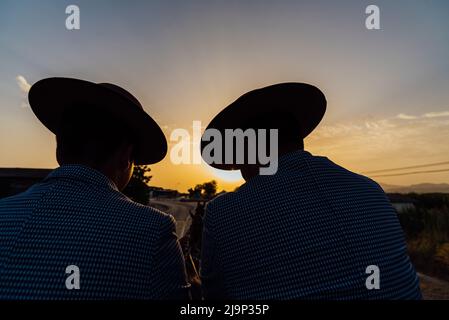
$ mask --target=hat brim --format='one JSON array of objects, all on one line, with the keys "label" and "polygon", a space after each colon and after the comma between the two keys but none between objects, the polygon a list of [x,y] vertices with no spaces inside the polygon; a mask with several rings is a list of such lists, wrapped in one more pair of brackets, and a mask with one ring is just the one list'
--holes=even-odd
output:
[{"label": "hat brim", "polygon": [[[327,103],[324,94],[316,87],[309,84],[301,83],[281,83],[251,91],[243,95],[220,112],[210,123],[206,129],[217,129],[223,134],[226,129],[248,128],[258,128],[256,123],[253,127],[251,125],[253,119],[259,118],[265,114],[269,117],[269,115],[274,113],[281,114],[288,114],[298,126],[290,130],[298,140],[306,138],[318,125],[322,119],[326,111],[326,107]],[[225,170],[237,170],[242,166],[238,164],[214,163],[208,164],[215,168]],[[201,141],[201,152],[209,142]],[[273,127],[265,129],[277,129]]]},{"label": "hat brim", "polygon": [[39,81],[32,86],[28,95],[29,102],[32,110],[45,127],[55,134],[57,133],[59,128],[62,124],[62,116],[65,110],[70,107],[75,107],[87,117],[89,117],[89,108],[93,106],[116,117],[133,130],[135,137],[135,164],[139,165],[156,163],[162,160],[165,156],[167,152],[167,142],[164,134],[158,125],[140,106],[120,94],[101,85],[87,81],[69,78],[47,78]]}]

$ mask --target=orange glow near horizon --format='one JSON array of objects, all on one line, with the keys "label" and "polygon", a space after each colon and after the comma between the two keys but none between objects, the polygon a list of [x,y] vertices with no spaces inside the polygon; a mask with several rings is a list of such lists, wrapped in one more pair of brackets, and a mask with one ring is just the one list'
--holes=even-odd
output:
[{"label": "orange glow near horizon", "polygon": [[[408,120],[393,118],[358,123],[330,125],[322,124],[305,140],[306,150],[316,155],[326,156],[335,162],[357,173],[399,167],[403,167],[448,160],[441,156],[428,157],[431,150],[436,146],[449,154],[449,148],[444,141],[433,141],[433,146],[429,145],[429,138],[435,135],[449,135],[449,130],[445,120],[436,119]],[[232,191],[244,182],[238,170],[228,172],[215,169],[204,163],[200,164],[184,164],[176,165],[170,162],[170,151],[173,144],[169,142],[169,149],[166,157],[162,162],[150,166],[152,178],[150,185],[171,189],[175,189],[184,192],[197,184],[212,180],[217,180],[219,190]],[[49,132],[34,118],[31,128],[21,133],[20,139],[21,143],[8,146],[9,153],[3,153],[0,159],[2,167],[19,167],[54,168],[58,166],[55,157],[55,140],[53,135]],[[378,182],[393,185],[407,185],[430,182],[435,183],[449,183],[449,172],[386,177],[380,179],[372,178]],[[169,129],[165,129],[167,138],[171,135]],[[23,109],[26,113],[31,114],[31,109]],[[16,132],[15,128],[7,128],[12,133]],[[27,143],[32,140],[32,144]]]}]

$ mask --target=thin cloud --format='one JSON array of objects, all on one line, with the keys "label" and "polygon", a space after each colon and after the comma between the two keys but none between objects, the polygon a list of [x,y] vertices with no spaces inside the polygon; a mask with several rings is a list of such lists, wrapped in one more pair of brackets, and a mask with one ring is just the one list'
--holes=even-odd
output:
[{"label": "thin cloud", "polygon": [[28,93],[31,87],[31,86],[25,78],[24,76],[20,75],[19,74],[16,78],[16,81],[20,89],[23,93]]},{"label": "thin cloud", "polygon": [[399,119],[406,120],[413,120],[418,118],[418,117],[411,115],[409,115],[401,113],[402,114],[397,115],[398,120]]},{"label": "thin cloud", "polygon": [[306,139],[306,146],[312,153],[325,156],[357,172],[361,172],[392,167],[412,166],[416,163],[433,163],[445,161],[449,152],[449,146],[444,138],[449,136],[449,118],[424,117],[423,115],[412,119],[402,119],[397,116],[385,119],[361,119],[320,126]]},{"label": "thin cloud", "polygon": [[414,120],[419,119],[434,118],[445,117],[449,117],[449,111],[443,111],[441,112],[432,112],[426,113],[420,116],[409,115],[402,113],[397,115],[396,118],[403,120]]},{"label": "thin cloud", "polygon": [[424,114],[423,117],[427,118],[444,117],[448,117],[449,115],[449,111],[444,111],[442,112],[432,112]]}]

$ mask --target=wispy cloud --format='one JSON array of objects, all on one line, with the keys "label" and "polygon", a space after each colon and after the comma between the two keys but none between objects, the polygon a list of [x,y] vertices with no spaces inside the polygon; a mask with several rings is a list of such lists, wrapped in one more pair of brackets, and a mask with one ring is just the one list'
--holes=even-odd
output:
[{"label": "wispy cloud", "polygon": [[412,115],[408,115],[403,113],[398,114],[396,117],[397,119],[406,120],[412,120],[429,118],[448,117],[449,117],[449,111],[444,111],[440,112],[431,112],[423,114],[419,116]]},{"label": "wispy cloud", "polygon": [[417,116],[403,114],[385,119],[356,119],[344,122],[319,126],[306,140],[306,145],[313,152],[317,154],[323,154],[337,161],[341,161],[350,168],[361,172],[370,169],[383,169],[395,163],[398,167],[419,162],[425,163],[446,160],[449,153],[449,146],[446,141],[449,134],[449,120],[445,118],[449,115],[443,112],[432,112]]},{"label": "wispy cloud", "polygon": [[448,117],[449,115],[449,111],[444,111],[442,112],[432,112],[424,114],[423,117],[429,118],[442,117]]},{"label": "wispy cloud", "polygon": [[410,120],[417,119],[417,117],[412,115],[409,115],[401,113],[397,115],[398,120],[399,119],[406,120]]},{"label": "wispy cloud", "polygon": [[25,78],[24,76],[20,75],[19,74],[16,78],[16,81],[21,91],[25,93],[28,93],[31,87],[31,86]]}]

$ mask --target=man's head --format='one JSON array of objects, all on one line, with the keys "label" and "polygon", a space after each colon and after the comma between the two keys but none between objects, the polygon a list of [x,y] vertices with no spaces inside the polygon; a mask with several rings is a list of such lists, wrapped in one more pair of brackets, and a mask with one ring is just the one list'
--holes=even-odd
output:
[{"label": "man's head", "polygon": [[[247,180],[258,174],[275,174],[277,167],[277,160],[272,166],[273,151],[275,160],[278,156],[304,148],[303,141],[318,125],[325,114],[327,102],[323,93],[317,87],[304,83],[289,82],[276,84],[245,93],[215,116],[204,131],[208,133],[211,128],[222,133],[229,129],[266,129],[266,135],[261,137],[268,140],[277,138],[278,145],[270,142],[260,151],[255,151],[259,155],[270,149],[268,160],[269,166],[262,164],[266,162],[265,156],[258,160],[262,165],[254,164],[254,157],[242,164],[241,157],[239,162],[226,161],[226,154],[235,158],[235,148],[232,153],[227,153],[226,148],[221,152],[221,161],[216,161],[214,156],[212,162],[209,152],[203,152],[208,146],[208,137],[201,140],[201,149],[203,157],[208,164],[218,169],[227,170],[241,170],[243,177]],[[253,154],[255,145],[253,142],[249,154]],[[259,148],[261,139],[257,138],[257,148]],[[277,129],[277,131],[270,131],[270,129]],[[249,141],[246,145],[250,145]]]},{"label": "man's head", "polygon": [[110,178],[121,191],[127,185],[132,174],[134,164],[141,165],[153,164],[162,160],[167,152],[167,142],[164,134],[159,126],[144,109],[138,100],[130,92],[116,85],[108,83],[97,83],[71,78],[53,77],[40,80],[31,87],[28,96],[29,102],[32,110],[40,121],[57,136],[57,159],[60,164],[82,164],[96,169]]},{"label": "man's head", "polygon": [[[287,112],[269,112],[265,113],[259,114],[256,113],[248,119],[245,125],[245,128],[264,129],[268,131],[274,129],[278,130],[277,152],[277,158],[287,153],[299,150],[303,150],[304,148],[303,140],[298,135],[298,121],[296,120],[295,115]],[[259,164],[249,164],[245,163],[239,168],[243,177],[246,181],[259,174],[261,165]],[[265,150],[271,150],[270,145],[273,142],[267,139],[266,143]]]},{"label": "man's head", "polygon": [[124,189],[128,183],[132,175],[134,164],[133,152],[135,148],[133,142],[135,136],[131,129],[125,126],[122,121],[111,115],[95,107],[89,107],[87,114],[79,111],[81,109],[74,107],[66,109],[63,114],[60,127],[56,133],[57,147],[57,160],[60,165],[69,164],[80,164],[88,166],[101,172],[111,179],[121,191]]}]

